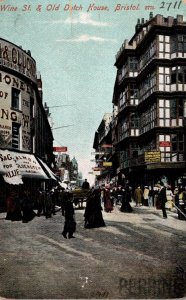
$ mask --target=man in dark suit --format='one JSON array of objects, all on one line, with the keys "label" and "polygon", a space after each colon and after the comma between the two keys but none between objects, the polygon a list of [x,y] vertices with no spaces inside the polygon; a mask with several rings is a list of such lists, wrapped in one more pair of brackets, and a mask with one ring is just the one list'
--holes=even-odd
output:
[{"label": "man in dark suit", "polygon": [[82,185],[82,189],[88,189],[86,190],[90,189],[90,186],[88,181],[87,180],[86,178]]},{"label": "man in dark suit", "polygon": [[161,208],[163,213],[163,218],[167,219],[165,218],[167,218],[166,207],[165,209],[165,204],[167,200],[166,193],[166,188],[163,183],[160,183],[161,187],[160,192],[159,190],[158,200],[159,200],[161,204]]}]

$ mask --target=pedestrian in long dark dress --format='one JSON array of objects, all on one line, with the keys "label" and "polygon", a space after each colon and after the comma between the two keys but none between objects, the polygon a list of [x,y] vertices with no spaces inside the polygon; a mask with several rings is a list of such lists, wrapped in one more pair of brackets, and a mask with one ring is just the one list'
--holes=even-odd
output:
[{"label": "pedestrian in long dark dress", "polygon": [[105,188],[104,193],[104,208],[105,212],[111,212],[113,209],[113,205],[111,201],[110,192],[109,188]]},{"label": "pedestrian in long dark dress", "polygon": [[7,203],[7,211],[6,220],[17,221],[23,220],[22,219],[21,209],[20,202],[18,197],[18,193],[16,191],[12,191],[8,196],[6,201]]},{"label": "pedestrian in long dark dress", "polygon": [[131,194],[130,187],[128,186],[126,186],[124,191],[124,189],[122,189],[122,204],[120,210],[120,211],[124,212],[128,212],[129,213],[133,211],[133,210],[130,204],[131,200]]},{"label": "pedestrian in long dark dress", "polygon": [[44,197],[45,203],[45,215],[46,219],[51,218],[52,216],[52,201],[50,193],[47,189],[45,193],[45,199]]},{"label": "pedestrian in long dark dress", "polygon": [[158,200],[160,203],[163,215],[163,218],[167,218],[166,207],[165,209],[165,204],[167,200],[166,191],[166,187],[162,184],[164,183],[159,184],[161,185],[161,188],[158,195]]},{"label": "pedestrian in long dark dress", "polygon": [[105,225],[102,214],[101,199],[101,190],[99,189],[94,189],[92,193],[87,199],[87,200],[84,217],[85,217],[85,223],[84,227],[87,228],[93,228],[104,227]]},{"label": "pedestrian in long dark dress", "polygon": [[26,223],[32,220],[36,215],[33,209],[33,205],[30,193],[27,191],[23,191],[20,197],[22,213],[22,222],[25,223]]},{"label": "pedestrian in long dark dress", "polygon": [[64,213],[65,219],[64,226],[62,234],[64,238],[67,238],[67,233],[69,239],[74,237],[73,235],[76,230],[75,213],[74,214],[73,200],[73,196],[70,192],[68,198],[66,198],[66,202],[64,208]]},{"label": "pedestrian in long dark dress", "polygon": [[36,194],[37,200],[36,198],[37,204],[37,216],[40,217],[43,212],[43,215],[45,215],[45,198],[44,191],[38,190],[38,193]]}]

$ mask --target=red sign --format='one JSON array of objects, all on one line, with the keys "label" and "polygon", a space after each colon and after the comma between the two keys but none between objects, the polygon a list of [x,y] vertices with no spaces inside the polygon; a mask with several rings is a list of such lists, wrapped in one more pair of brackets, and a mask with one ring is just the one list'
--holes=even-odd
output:
[{"label": "red sign", "polygon": [[105,170],[105,168],[93,167],[92,170],[95,171],[100,171]]},{"label": "red sign", "polygon": [[171,142],[169,141],[160,141],[159,144],[160,147],[170,147],[171,146]]},{"label": "red sign", "polygon": [[100,147],[105,148],[111,148],[114,147],[110,144],[104,144]]},{"label": "red sign", "polygon": [[67,152],[67,147],[53,147],[53,151],[56,152]]}]

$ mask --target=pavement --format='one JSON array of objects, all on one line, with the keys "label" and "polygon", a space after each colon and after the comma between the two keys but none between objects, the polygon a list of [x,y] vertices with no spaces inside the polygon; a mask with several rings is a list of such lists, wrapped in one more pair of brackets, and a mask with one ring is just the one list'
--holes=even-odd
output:
[{"label": "pavement", "polygon": [[180,298],[186,296],[186,222],[178,219],[176,210],[168,212],[168,219],[162,219],[162,212],[154,208],[142,207],[134,207],[133,213],[121,213],[118,206],[110,213],[102,213],[107,227],[92,229],[84,229],[84,209],[75,209],[77,228],[74,239],[64,239],[61,234],[64,220],[59,210],[51,219],[47,219],[43,216],[34,218],[30,223],[14,222],[5,220],[5,213],[0,213],[0,234],[1,238],[0,249],[0,297],[8,299],[159,299]]}]

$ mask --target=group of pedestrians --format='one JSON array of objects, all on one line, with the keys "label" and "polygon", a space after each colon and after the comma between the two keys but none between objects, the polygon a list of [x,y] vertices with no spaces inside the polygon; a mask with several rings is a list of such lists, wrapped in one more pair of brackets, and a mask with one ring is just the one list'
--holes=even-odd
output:
[{"label": "group of pedestrians", "polygon": [[21,221],[24,223],[31,221],[35,216],[36,215],[33,209],[33,205],[31,199],[30,194],[28,190],[23,190],[19,191],[13,190],[9,192],[6,202],[7,208],[6,220],[17,221]]},{"label": "group of pedestrians", "polygon": [[52,217],[52,215],[55,215],[55,206],[57,203],[58,195],[58,191],[57,189],[53,190],[55,189],[50,190],[46,189],[45,191],[43,190],[38,190],[37,194],[36,195],[36,200],[37,216],[39,217],[43,214],[46,218],[47,219]]},{"label": "group of pedestrians", "polygon": [[[167,209],[171,210],[174,204],[179,211],[178,214],[179,218],[185,219],[184,213],[182,208],[186,206],[186,189],[182,187],[176,187],[173,192],[169,186],[165,186],[161,181],[152,188],[145,186],[143,190],[139,185],[134,190],[128,185],[111,188],[107,185],[103,187],[96,186],[89,190],[86,202],[84,217],[84,228],[96,228],[105,226],[102,213],[103,209],[107,213],[111,213],[116,205],[120,204],[120,211],[126,213],[131,213],[133,210],[131,203],[134,199],[136,207],[143,206],[155,207],[162,210],[163,218],[167,218]],[[62,215],[64,218],[64,227],[62,232],[63,238],[74,238],[74,233],[76,230],[76,224],[73,197],[72,192],[67,189],[61,188],[57,188],[55,189],[42,191],[38,190],[36,197],[36,201],[37,213],[34,212],[34,206],[31,199],[29,191],[22,191],[18,192],[14,190],[10,192],[7,198],[7,213],[6,218],[7,220],[16,221],[28,222],[33,219],[36,215],[39,217],[43,214],[47,220],[49,218],[56,214],[56,205],[61,209]],[[88,188],[89,184],[86,180],[84,187]],[[179,209],[180,205],[184,205]]]},{"label": "group of pedestrians", "polygon": [[152,187],[145,186],[143,191],[139,185],[138,185],[134,191],[134,200],[136,204],[136,206],[141,206],[156,207],[157,209],[161,209],[163,214],[163,218],[167,219],[167,210],[172,210],[173,206],[175,206],[178,211],[178,217],[181,218],[185,219],[184,214],[184,209],[186,206],[186,190],[185,188],[181,186],[177,187],[176,186],[174,190],[172,190],[170,185],[166,184],[166,186],[163,182],[159,182],[153,187]]}]

